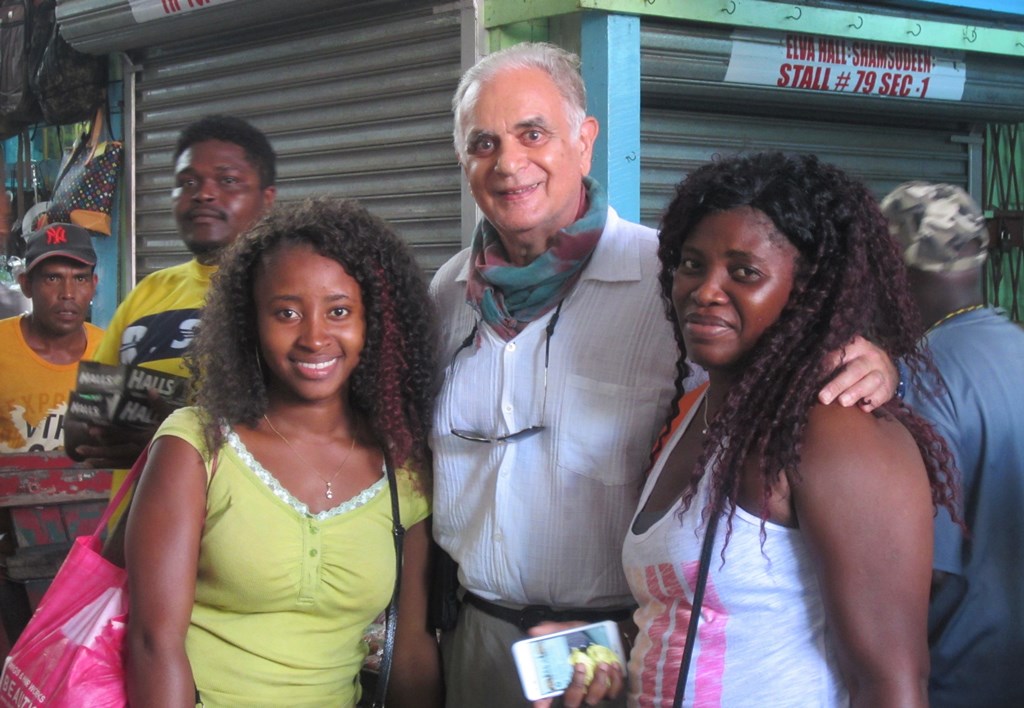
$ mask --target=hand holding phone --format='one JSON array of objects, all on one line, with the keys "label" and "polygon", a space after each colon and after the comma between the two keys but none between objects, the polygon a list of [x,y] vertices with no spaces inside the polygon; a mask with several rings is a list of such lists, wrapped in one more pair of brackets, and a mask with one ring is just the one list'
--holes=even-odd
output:
[{"label": "hand holding phone", "polygon": [[[534,701],[564,694],[572,683],[577,663],[582,663],[592,677],[598,664],[618,664],[615,684],[621,684],[621,672],[625,662],[618,625],[614,622],[606,621],[575,627],[549,634],[522,640],[513,644],[512,650],[526,699]],[[612,680],[602,675],[602,686],[591,686],[595,690],[586,692],[589,698],[591,692],[602,693],[621,686],[612,686]],[[581,675],[578,689],[583,689],[587,677]]]}]

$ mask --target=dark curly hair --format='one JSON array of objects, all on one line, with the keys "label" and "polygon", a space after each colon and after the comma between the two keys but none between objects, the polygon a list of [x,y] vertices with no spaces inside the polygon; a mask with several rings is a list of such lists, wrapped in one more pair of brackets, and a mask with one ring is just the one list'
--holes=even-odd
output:
[{"label": "dark curly hair", "polygon": [[243,119],[234,116],[220,115],[210,115],[199,119],[185,127],[179,135],[173,156],[175,164],[183,152],[194,144],[212,140],[216,140],[237,145],[243,149],[247,160],[258,172],[260,179],[260,188],[265,189],[276,184],[276,155],[268,139],[264,133]]},{"label": "dark curly hair", "polygon": [[259,361],[259,340],[253,282],[265,254],[279,248],[307,244],[320,255],[338,262],[361,287],[366,321],[365,344],[349,384],[350,403],[361,426],[393,463],[412,462],[424,476],[429,468],[426,441],[437,380],[436,318],[421,271],[405,244],[386,223],[352,200],[317,198],[276,208],[230,246],[214,278],[195,341],[185,356],[192,376],[194,401],[205,413],[204,437],[210,452],[224,444],[220,423],[255,425],[267,409],[267,382]]},{"label": "dark curly hair", "polygon": [[[671,296],[674,273],[680,262],[682,244],[707,215],[747,206],[764,213],[799,252],[795,281],[787,303],[776,322],[767,329],[746,357],[744,370],[709,429],[697,470],[684,498],[687,508],[714,452],[719,453],[712,467],[710,508],[735,508],[744,461],[753,460],[762,481],[762,541],[771,489],[783,473],[796,476],[801,458],[801,445],[810,409],[817,404],[817,393],[836,372],[826,369],[826,354],[842,349],[858,333],[876,343],[894,360],[901,360],[914,372],[932,368],[918,344],[923,333],[915,304],[911,297],[902,258],[875,199],[862,183],[814,157],[766,153],[722,159],[704,165],[682,180],[663,217],[659,239],[660,284],[668,318],[673,323],[681,355],[677,361],[676,392],[668,422],[678,415],[684,380],[691,372]],[[914,436],[928,472],[934,505],[946,506],[957,519],[954,502],[957,495],[952,457],[942,437],[896,398],[875,412],[899,420]]]}]

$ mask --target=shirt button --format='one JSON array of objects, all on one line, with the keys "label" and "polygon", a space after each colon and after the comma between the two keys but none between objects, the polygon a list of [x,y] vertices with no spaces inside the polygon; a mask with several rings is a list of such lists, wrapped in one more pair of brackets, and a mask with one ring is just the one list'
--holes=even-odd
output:
[{"label": "shirt button", "polygon": [[318,555],[318,551],[315,549],[314,549],[309,552],[310,557],[315,557]]},{"label": "shirt button", "polygon": [[506,404],[503,408],[503,410],[507,413],[511,413],[514,407],[510,404]]},{"label": "shirt button", "polygon": [[311,534],[317,534],[318,532],[318,528],[314,525],[310,525],[309,529]]},{"label": "shirt button", "polygon": [[516,349],[516,344],[513,342],[509,342],[506,346],[506,350],[510,352],[514,352]]},{"label": "shirt button", "polygon": [[503,541],[503,534],[500,532],[496,532],[493,536],[493,540],[496,542],[500,542]]}]

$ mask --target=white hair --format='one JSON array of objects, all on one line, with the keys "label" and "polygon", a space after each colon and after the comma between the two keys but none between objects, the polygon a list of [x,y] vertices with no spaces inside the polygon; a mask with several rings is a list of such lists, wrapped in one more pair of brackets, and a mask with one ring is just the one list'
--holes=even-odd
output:
[{"label": "white hair", "polygon": [[580,60],[578,56],[549,43],[521,43],[486,56],[462,75],[452,101],[454,116],[453,140],[460,162],[466,158],[468,123],[473,112],[482,86],[491,80],[500,72],[512,69],[538,69],[548,74],[562,97],[565,111],[572,137],[577,138],[586,115],[586,91],[580,72]]}]

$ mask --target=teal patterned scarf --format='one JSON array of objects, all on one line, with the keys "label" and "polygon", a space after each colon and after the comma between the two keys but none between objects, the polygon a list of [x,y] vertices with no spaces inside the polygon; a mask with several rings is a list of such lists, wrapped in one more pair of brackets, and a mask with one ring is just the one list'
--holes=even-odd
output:
[{"label": "teal patterned scarf", "polygon": [[586,199],[586,210],[578,219],[556,235],[550,248],[525,267],[510,264],[506,250],[494,226],[484,218],[478,225],[474,234],[471,254],[472,267],[467,290],[467,301],[506,341],[512,339],[530,322],[537,319],[556,306],[574,287],[594,250],[604,229],[607,215],[607,197],[602,185],[587,176],[583,181]]}]

